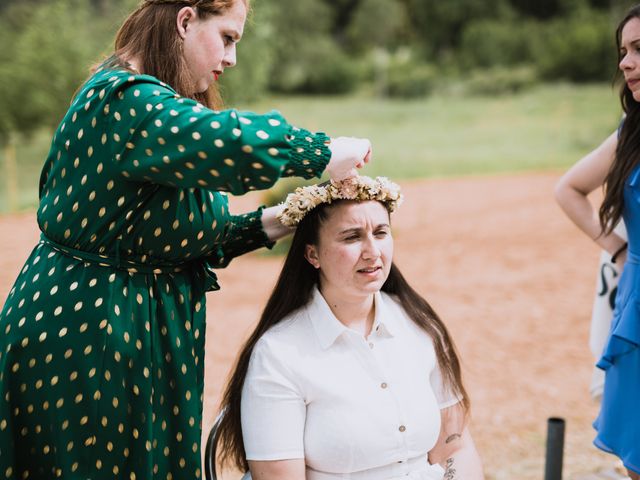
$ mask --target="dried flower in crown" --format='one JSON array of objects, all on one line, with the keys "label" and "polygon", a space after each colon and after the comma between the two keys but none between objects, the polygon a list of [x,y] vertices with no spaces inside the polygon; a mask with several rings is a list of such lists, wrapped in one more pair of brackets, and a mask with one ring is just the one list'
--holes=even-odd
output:
[{"label": "dried flower in crown", "polygon": [[284,207],[278,215],[280,222],[287,226],[295,226],[312,210],[322,203],[330,204],[337,200],[347,200],[362,201],[373,200],[383,202],[389,212],[393,212],[402,202],[402,196],[399,186],[385,177],[372,178],[364,176],[354,176],[339,182],[333,181],[315,185],[300,187],[288,195],[284,203]]}]

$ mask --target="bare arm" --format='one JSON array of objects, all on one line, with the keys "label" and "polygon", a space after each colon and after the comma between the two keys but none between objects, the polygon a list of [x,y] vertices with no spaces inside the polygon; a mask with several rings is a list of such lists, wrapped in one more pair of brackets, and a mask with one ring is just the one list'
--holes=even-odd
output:
[{"label": "bare arm", "polygon": [[253,480],[305,480],[305,464],[304,459],[295,459],[291,460],[265,461],[248,461]]},{"label": "bare arm", "polygon": [[587,196],[596,189],[602,186],[614,160],[618,135],[615,131],[598,147],[575,164],[558,182],[555,189],[555,195],[557,202],[571,220],[587,235],[606,251],[613,254],[625,241],[614,233],[602,236],[599,220]]},{"label": "bare arm", "polygon": [[470,433],[466,425],[464,411],[459,403],[442,411],[442,422],[440,434],[436,445],[429,453],[429,461],[433,464],[440,464],[445,470],[443,480],[484,480],[484,476],[481,461]]},{"label": "bare arm", "polygon": [[262,224],[264,232],[271,241],[275,241],[294,232],[294,229],[283,225],[276,217],[277,213],[283,208],[281,204],[274,206],[265,208],[262,212]]}]

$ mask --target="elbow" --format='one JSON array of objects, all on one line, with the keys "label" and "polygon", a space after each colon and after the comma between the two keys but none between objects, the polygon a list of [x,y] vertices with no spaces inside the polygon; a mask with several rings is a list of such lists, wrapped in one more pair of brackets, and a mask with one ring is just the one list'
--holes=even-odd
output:
[{"label": "elbow", "polygon": [[556,202],[565,212],[570,206],[574,202],[579,198],[582,199],[586,199],[588,195],[588,192],[584,191],[571,182],[567,175],[565,175],[559,179],[554,188],[554,197]]}]

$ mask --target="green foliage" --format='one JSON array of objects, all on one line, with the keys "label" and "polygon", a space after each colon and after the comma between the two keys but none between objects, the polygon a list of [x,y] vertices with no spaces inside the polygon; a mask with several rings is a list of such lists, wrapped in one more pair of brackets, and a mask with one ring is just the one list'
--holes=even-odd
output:
[{"label": "green foliage", "polygon": [[291,91],[315,94],[345,94],[354,90],[358,80],[358,71],[356,63],[348,56],[336,47],[330,39],[322,38],[314,47],[312,51],[300,62],[299,67],[306,73],[304,80]]},{"label": "green foliage", "polygon": [[[222,78],[223,94],[229,104],[260,98],[266,91],[300,93],[347,93],[370,81],[371,76],[362,74],[362,65],[374,50],[393,52],[410,48],[413,54],[443,69],[490,68],[503,65],[535,64],[543,79],[565,78],[578,81],[608,78],[612,69],[613,48],[610,40],[614,26],[609,22],[629,6],[620,0],[543,0],[535,2],[515,0],[253,0],[254,13],[238,51],[238,65]],[[3,92],[31,89],[27,99],[23,93],[5,95],[23,102],[22,111],[17,113],[0,99],[0,135],[9,128],[34,129],[38,124],[54,124],[92,61],[109,51],[111,40],[124,15],[138,4],[140,0],[5,0],[0,7],[0,40],[13,47],[0,52],[0,85],[8,86]],[[376,83],[383,82],[391,95],[410,96],[423,94],[430,76],[428,68],[416,61],[388,71],[388,78],[381,78],[379,65],[374,65]]]},{"label": "green foliage", "polygon": [[391,98],[399,98],[408,99],[422,97],[426,96],[432,92],[436,83],[437,77],[436,73],[433,67],[425,63],[415,59],[410,54],[401,54],[392,56],[387,68],[387,76],[386,95]]},{"label": "green foliage", "polygon": [[399,0],[361,0],[346,31],[350,49],[355,52],[365,52],[372,48],[379,48],[392,49],[411,39],[409,25],[410,21],[404,4]]},{"label": "green foliage", "polygon": [[461,40],[460,56],[465,66],[472,68],[477,67],[485,68],[500,65],[514,65],[531,62],[533,55],[533,43],[539,40],[541,32],[538,22],[518,20],[491,20],[482,20],[469,24],[463,32]]},{"label": "green foliage", "polygon": [[336,46],[335,42],[331,38],[319,36],[312,42],[303,42],[297,45],[295,52],[295,60],[290,60],[282,64],[275,63],[272,74],[273,82],[270,86],[274,91],[288,93],[337,94],[342,94],[350,92],[355,88],[358,78],[358,71],[357,64]]},{"label": "green foliage", "polygon": [[269,16],[271,12],[268,5],[263,2],[256,2],[251,16],[248,20],[243,37],[237,48],[237,65],[226,72],[221,80],[222,93],[225,103],[232,105],[238,102],[254,101],[261,97],[266,91],[268,87],[269,72],[273,64],[274,50],[272,46],[274,33],[270,25]]},{"label": "green foliage", "polygon": [[509,15],[511,11],[508,0],[457,0],[453,1],[433,0],[404,0],[412,22],[413,30],[420,39],[424,50],[434,58],[439,58],[448,51],[459,46],[460,37],[466,26],[475,21],[487,18],[502,18]]},{"label": "green foliage", "polygon": [[[491,68],[497,66],[522,65],[534,65],[539,78],[550,81],[565,80],[576,82],[602,81],[611,79],[615,71],[616,59],[613,30],[609,14],[588,9],[582,0],[574,2],[574,15],[555,19],[545,23],[532,20],[515,19],[508,21],[486,20],[470,24],[463,33],[460,54],[464,65],[470,68]],[[570,2],[566,0],[565,9]]]},{"label": "green foliage", "polygon": [[533,53],[534,61],[541,77],[546,80],[554,80],[563,79],[575,82],[587,82],[603,80],[610,80],[615,72],[616,64],[616,56],[614,38],[609,16],[605,14],[592,12],[586,12],[581,15],[554,20],[544,25],[539,40],[534,46]]},{"label": "green foliage", "polygon": [[105,46],[106,31],[104,21],[96,18],[89,4],[82,0],[56,0],[39,3],[34,9],[34,3],[15,3],[6,8],[0,18],[0,26],[2,45],[13,45],[0,53],[0,90],[4,93],[0,98],[0,131],[13,130],[27,135],[43,126],[54,127],[64,114],[75,91],[88,75],[88,67]]},{"label": "green foliage", "polygon": [[331,42],[330,32],[332,23],[332,10],[327,4],[313,0],[279,0],[270,4],[269,19],[273,33],[271,44],[273,51],[273,62],[271,66],[269,82],[270,88],[275,91],[288,92],[300,91],[308,80],[309,70],[313,68],[316,55],[326,53],[321,51],[324,48],[330,48],[332,54],[335,47]]},{"label": "green foliage", "polygon": [[485,70],[474,70],[464,83],[463,87],[468,94],[475,95],[496,96],[506,94],[513,94],[534,86],[537,82],[537,76],[534,68],[530,66],[521,66],[517,67],[495,67]]}]

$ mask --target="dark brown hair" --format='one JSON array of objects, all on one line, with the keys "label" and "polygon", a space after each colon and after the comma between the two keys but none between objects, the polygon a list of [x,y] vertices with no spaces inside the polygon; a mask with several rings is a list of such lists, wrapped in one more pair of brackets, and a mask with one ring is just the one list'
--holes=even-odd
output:
[{"label": "dark brown hair", "polygon": [[[599,211],[599,219],[603,233],[610,233],[621,218],[624,204],[623,192],[625,183],[632,171],[640,161],[640,104],[634,99],[633,95],[626,82],[622,81],[619,94],[622,107],[625,114],[625,118],[619,130],[615,159],[605,179],[604,186],[604,198]],[[618,61],[622,61],[621,46],[621,37],[623,28],[632,18],[640,18],[640,5],[636,5],[629,10],[616,29],[616,43],[618,50]],[[619,82],[623,76],[618,68],[616,78]]]},{"label": "dark brown hair", "polygon": [[[342,202],[335,202],[330,206],[324,203],[311,211],[299,224],[293,238],[291,246],[278,279],[258,324],[241,350],[223,397],[221,408],[225,413],[214,441],[219,442],[220,460],[222,464],[233,465],[244,471],[248,471],[248,465],[245,455],[241,425],[241,395],[253,348],[265,332],[292,312],[302,307],[311,301],[313,290],[319,279],[318,271],[305,259],[305,245],[317,245],[319,230],[328,217],[330,208]],[[468,411],[470,403],[462,382],[460,363],[452,340],[445,326],[431,306],[408,283],[396,265],[392,263],[389,275],[381,290],[389,294],[395,295],[410,318],[433,339],[436,355],[446,387],[454,394],[460,397],[465,410]]]},{"label": "dark brown hair", "polygon": [[193,99],[210,108],[221,108],[222,102],[216,84],[212,84],[206,92],[194,92],[193,83],[186,67],[182,49],[182,42],[176,27],[176,18],[180,9],[188,6],[193,7],[201,18],[223,14],[238,1],[242,1],[249,9],[249,0],[144,0],[127,18],[116,34],[114,56],[105,64],[119,66],[123,68],[130,68],[127,59],[135,57],[140,59],[142,73],[151,75],[168,84],[180,95]]}]

